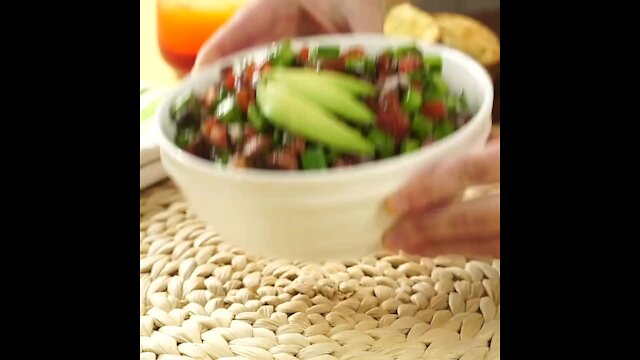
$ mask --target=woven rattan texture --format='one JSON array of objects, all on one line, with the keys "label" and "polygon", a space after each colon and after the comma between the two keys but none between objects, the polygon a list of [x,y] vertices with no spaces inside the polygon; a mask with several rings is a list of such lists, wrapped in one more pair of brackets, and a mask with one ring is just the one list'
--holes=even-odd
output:
[{"label": "woven rattan texture", "polygon": [[319,360],[342,359],[446,359],[477,360],[500,359],[500,260],[473,260],[457,256],[431,258],[416,258],[403,254],[378,254],[349,261],[319,264],[254,258],[224,243],[212,228],[199,221],[177,190],[168,182],[141,193],[140,202],[140,359],[176,360],[181,359],[310,359]]}]

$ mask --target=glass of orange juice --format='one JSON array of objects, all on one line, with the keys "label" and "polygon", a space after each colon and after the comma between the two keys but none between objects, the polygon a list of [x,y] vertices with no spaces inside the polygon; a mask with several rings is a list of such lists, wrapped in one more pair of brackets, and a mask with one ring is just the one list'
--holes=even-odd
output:
[{"label": "glass of orange juice", "polygon": [[194,64],[198,51],[205,41],[219,28],[231,18],[234,14],[247,0],[157,0],[157,27],[159,47],[164,58],[171,66],[182,72],[189,72]]}]

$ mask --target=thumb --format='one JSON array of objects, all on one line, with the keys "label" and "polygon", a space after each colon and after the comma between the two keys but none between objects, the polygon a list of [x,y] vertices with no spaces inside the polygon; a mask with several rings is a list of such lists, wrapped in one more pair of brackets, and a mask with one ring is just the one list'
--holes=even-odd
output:
[{"label": "thumb", "polygon": [[267,42],[274,41],[281,37],[292,34],[295,27],[298,8],[291,5],[291,1],[281,0],[253,0],[240,9],[231,19],[203,44],[196,59],[192,72],[196,72],[220,58],[245,48]]},{"label": "thumb", "polygon": [[345,16],[349,24],[349,27],[352,32],[373,33],[378,33],[382,32],[383,28],[385,4],[383,0],[352,0],[343,2]]}]

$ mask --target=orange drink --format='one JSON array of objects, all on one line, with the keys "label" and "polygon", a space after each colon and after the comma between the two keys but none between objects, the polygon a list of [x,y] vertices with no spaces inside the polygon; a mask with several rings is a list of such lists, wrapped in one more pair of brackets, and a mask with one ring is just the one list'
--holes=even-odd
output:
[{"label": "orange drink", "polygon": [[213,33],[230,19],[234,14],[247,0],[157,0],[157,26],[159,47],[166,61],[179,70],[188,72],[193,65],[198,51],[203,44]]}]

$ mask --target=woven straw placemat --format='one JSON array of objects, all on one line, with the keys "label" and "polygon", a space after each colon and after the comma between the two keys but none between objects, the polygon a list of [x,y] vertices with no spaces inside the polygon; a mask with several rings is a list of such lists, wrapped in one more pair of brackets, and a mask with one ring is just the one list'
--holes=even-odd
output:
[{"label": "woven straw placemat", "polygon": [[500,358],[500,260],[474,260],[458,256],[418,258],[403,254],[378,254],[348,261],[319,264],[254,258],[223,242],[212,227],[206,225],[192,213],[180,194],[169,181],[140,193],[140,359],[176,360],[199,359],[306,359],[311,360],[350,359],[428,359],[491,360]]}]

